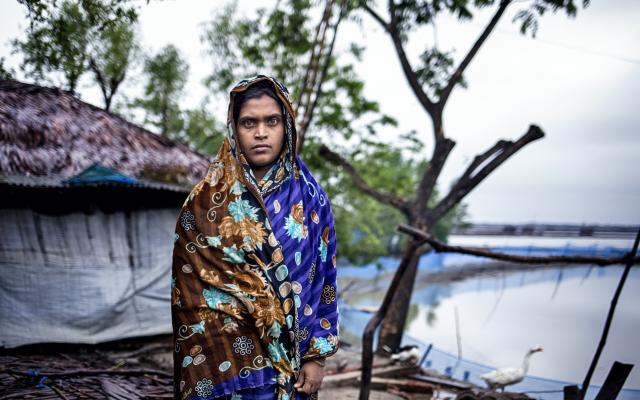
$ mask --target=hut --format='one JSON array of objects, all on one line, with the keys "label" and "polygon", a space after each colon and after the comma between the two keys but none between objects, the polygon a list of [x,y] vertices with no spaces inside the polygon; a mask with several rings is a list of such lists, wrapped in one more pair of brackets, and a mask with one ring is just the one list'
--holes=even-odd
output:
[{"label": "hut", "polygon": [[130,337],[171,332],[170,307],[170,270],[175,221],[180,207],[189,190],[205,173],[212,158],[133,124],[118,116],[84,102],[66,91],[27,84],[12,80],[0,80],[0,346],[8,347],[47,342],[95,343]]}]

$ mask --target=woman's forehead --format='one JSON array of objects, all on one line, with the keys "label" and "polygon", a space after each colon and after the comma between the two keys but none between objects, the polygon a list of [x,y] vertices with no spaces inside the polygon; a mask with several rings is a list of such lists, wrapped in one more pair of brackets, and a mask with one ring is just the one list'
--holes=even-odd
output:
[{"label": "woman's forehead", "polygon": [[272,98],[266,95],[261,96],[256,98],[249,99],[243,103],[240,109],[239,115],[240,117],[251,114],[252,115],[256,114],[261,115],[274,115],[272,114],[282,115],[282,109],[279,103]]}]

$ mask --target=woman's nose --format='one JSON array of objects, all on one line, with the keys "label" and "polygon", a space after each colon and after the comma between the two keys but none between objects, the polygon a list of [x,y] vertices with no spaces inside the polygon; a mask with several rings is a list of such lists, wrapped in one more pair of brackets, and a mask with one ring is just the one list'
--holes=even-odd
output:
[{"label": "woman's nose", "polygon": [[266,124],[263,122],[259,122],[256,127],[256,137],[266,137],[268,133],[267,130]]}]

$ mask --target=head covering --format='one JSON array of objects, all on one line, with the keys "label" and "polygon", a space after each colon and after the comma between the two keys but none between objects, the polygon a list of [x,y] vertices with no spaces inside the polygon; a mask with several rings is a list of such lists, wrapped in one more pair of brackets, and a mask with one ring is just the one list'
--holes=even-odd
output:
[{"label": "head covering", "polygon": [[[294,113],[287,89],[273,77],[259,76],[239,82],[230,93],[227,135],[205,178],[195,186],[183,205],[176,227],[172,274],[172,314],[175,342],[174,363],[176,399],[208,399],[232,394],[239,390],[277,384],[277,399],[294,398],[293,384],[303,360],[328,356],[338,350],[335,272],[335,238],[332,214],[325,194],[295,152],[297,138]],[[271,82],[282,104],[285,140],[282,152],[262,180],[257,182],[249,164],[239,148],[233,113],[234,96],[260,81]]]}]

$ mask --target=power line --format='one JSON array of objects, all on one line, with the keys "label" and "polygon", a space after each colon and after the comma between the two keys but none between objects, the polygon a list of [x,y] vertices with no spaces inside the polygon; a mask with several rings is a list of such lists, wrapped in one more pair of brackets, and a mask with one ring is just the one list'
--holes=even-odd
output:
[{"label": "power line", "polygon": [[[630,63],[636,65],[640,65],[640,59],[633,58],[619,55],[596,50],[589,49],[584,47],[560,42],[536,38],[529,38],[532,40],[545,44],[553,46],[560,47],[576,51],[599,56],[613,59],[624,62]],[[528,38],[521,34],[508,30],[502,29],[495,30],[499,33],[515,36],[522,38]]]}]

